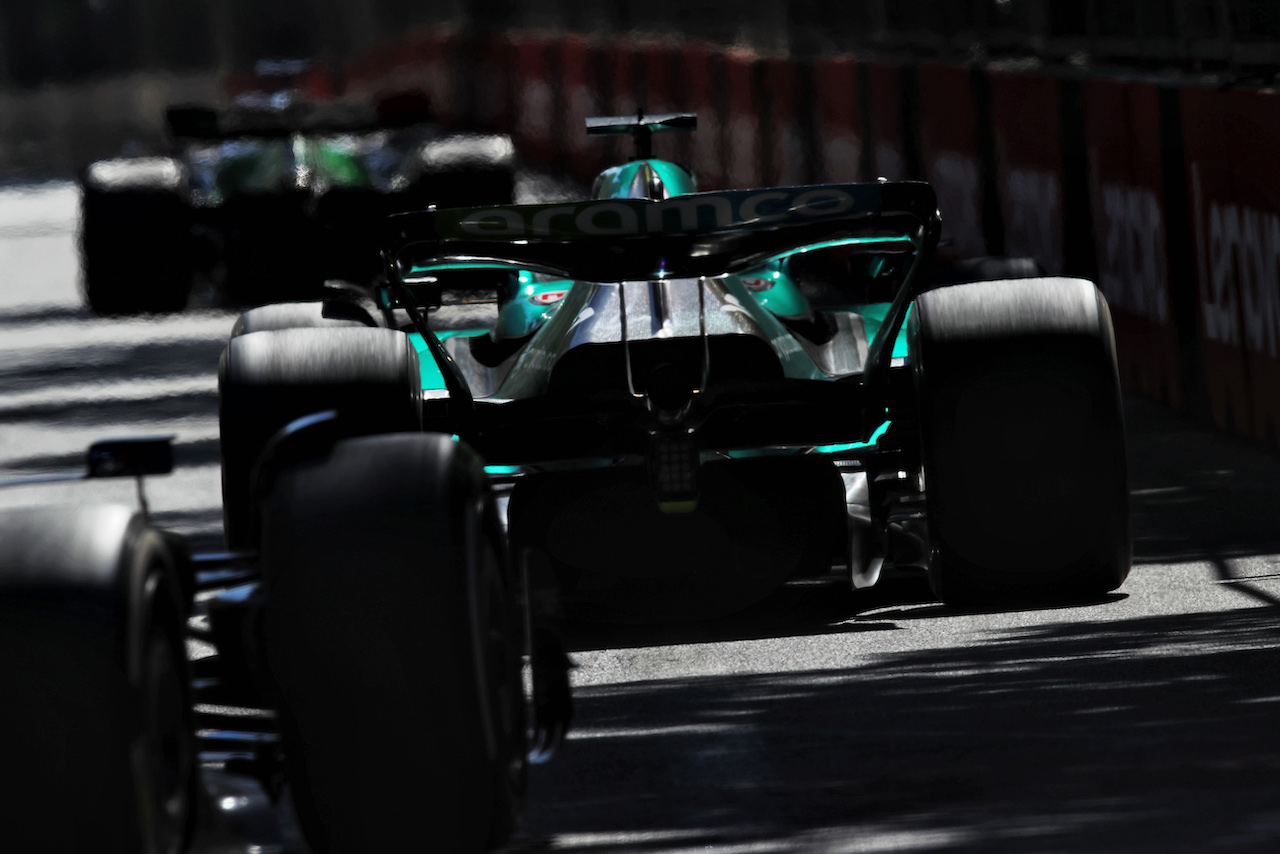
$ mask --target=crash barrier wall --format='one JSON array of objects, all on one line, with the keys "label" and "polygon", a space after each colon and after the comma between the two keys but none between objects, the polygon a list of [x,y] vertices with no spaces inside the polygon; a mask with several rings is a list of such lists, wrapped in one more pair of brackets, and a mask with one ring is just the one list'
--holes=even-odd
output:
[{"label": "crash barrier wall", "polygon": [[969,70],[962,66],[925,63],[917,70],[916,89],[921,155],[925,176],[934,187],[938,197],[940,209],[946,211],[939,250],[940,256],[962,258],[987,254],[982,225],[983,188],[981,178],[975,95]]},{"label": "crash barrier wall", "polygon": [[[957,257],[987,254],[1035,257],[1047,272],[1095,278],[1112,307],[1122,381],[1127,388],[1205,417],[1222,428],[1273,442],[1280,431],[1280,158],[1280,95],[1263,91],[1228,91],[1166,79],[1141,79],[1014,66],[900,62],[845,56],[802,61],[700,44],[543,35],[512,37],[505,50],[474,47],[455,35],[418,50],[413,74],[383,68],[363,80],[367,89],[421,75],[447,124],[513,132],[522,156],[535,165],[562,169],[586,183],[602,167],[630,155],[629,140],[589,140],[582,131],[587,115],[688,110],[699,113],[699,133],[655,138],[655,153],[690,165],[703,188],[828,181],[925,178],[934,183],[945,222],[942,254]],[[445,87],[440,75],[439,56],[451,57],[456,77]]]}]

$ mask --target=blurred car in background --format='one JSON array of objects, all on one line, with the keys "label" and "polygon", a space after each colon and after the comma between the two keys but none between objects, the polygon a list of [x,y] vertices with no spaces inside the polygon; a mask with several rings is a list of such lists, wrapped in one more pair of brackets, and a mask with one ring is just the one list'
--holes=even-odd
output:
[{"label": "blurred car in background", "polygon": [[432,123],[426,96],[416,91],[391,92],[371,101],[309,99],[287,86],[267,85],[238,96],[229,108],[176,104],[165,111],[171,150],[165,155],[114,158],[90,163],[78,176],[82,195],[80,242],[83,293],[90,308],[108,315],[182,311],[195,280],[214,282],[224,300],[241,306],[320,296],[326,279],[365,284],[378,272],[378,228],[385,215],[438,205],[445,207],[511,203],[514,183],[514,148],[508,136],[443,133]]}]

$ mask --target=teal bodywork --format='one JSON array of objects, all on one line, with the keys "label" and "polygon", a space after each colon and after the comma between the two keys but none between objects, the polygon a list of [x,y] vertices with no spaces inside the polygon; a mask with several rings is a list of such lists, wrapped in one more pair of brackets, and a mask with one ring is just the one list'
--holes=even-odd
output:
[{"label": "teal bodywork", "polygon": [[[499,338],[523,338],[529,336],[551,317],[563,296],[573,284],[569,281],[547,279],[528,272],[521,272],[505,297],[493,334]],[[697,188],[692,176],[682,168],[668,161],[649,159],[633,161],[605,170],[596,180],[592,196],[598,199],[623,198],[643,198],[645,190],[656,176],[669,198],[696,192]],[[733,277],[753,302],[774,318],[797,319],[811,317],[813,309],[789,272],[789,259],[781,258],[769,262],[756,270]],[[867,318],[868,335],[873,335],[888,308],[888,303],[844,308],[861,313]],[[894,357],[905,356],[905,330],[895,344]]]},{"label": "teal bodywork", "polygon": [[655,178],[662,183],[668,197],[690,194],[697,191],[696,183],[689,173],[673,163],[655,159],[632,161],[606,170],[597,177],[593,190],[593,197],[598,199],[621,198],[644,198],[644,191]]},{"label": "teal bodywork", "polygon": [[[772,344],[786,377],[811,380],[831,380],[834,375],[820,366],[811,351],[801,346],[792,325],[818,322],[820,314],[855,318],[868,346],[874,340],[891,305],[886,302],[813,308],[792,273],[792,258],[827,244],[818,244],[788,255],[776,257],[747,272],[724,276],[721,280],[731,306],[745,312]],[[448,330],[438,334],[442,340],[488,334],[494,342],[508,341],[520,347],[518,358],[496,396],[509,399],[536,393],[536,386],[523,383],[521,367],[529,362],[554,360],[555,354],[537,344],[523,345],[567,307],[570,314],[546,331],[556,341],[597,292],[597,285],[521,270],[502,289],[496,323],[489,329]],[[608,169],[596,181],[592,193],[594,199],[642,199],[666,198],[698,192],[691,174],[666,160],[638,160]],[[422,337],[415,334],[410,336],[419,352],[424,393],[439,393],[446,384]],[[886,420],[862,442],[815,447],[813,453],[839,453],[874,446],[890,425]],[[905,323],[895,338],[892,356],[897,360],[908,355]],[[899,241],[901,238],[873,237],[832,242],[831,246]],[[766,449],[735,451],[733,456],[756,456],[769,453]],[[444,266],[413,271],[430,274]]]}]

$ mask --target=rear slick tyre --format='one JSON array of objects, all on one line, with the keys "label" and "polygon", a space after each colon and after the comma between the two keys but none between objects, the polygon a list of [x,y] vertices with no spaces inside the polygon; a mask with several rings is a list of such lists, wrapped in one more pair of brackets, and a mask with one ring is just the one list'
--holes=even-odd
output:
[{"label": "rear slick tyre", "polygon": [[421,383],[417,353],[408,337],[399,331],[358,325],[347,328],[288,328],[233,336],[222,356],[219,368],[219,419],[225,539],[230,549],[253,549],[256,545],[258,533],[253,490],[253,470],[269,440],[292,420],[332,409],[359,434],[417,431],[422,428]]},{"label": "rear slick tyre", "polygon": [[1121,585],[1131,564],[1125,435],[1112,327],[1106,302],[1092,283],[1081,279],[1043,278],[970,283],[927,291],[917,299],[909,324],[910,351],[918,398],[930,547],[930,582],[938,596],[951,603],[991,603],[1020,599],[1061,601],[1097,598]]},{"label": "rear slick tyre", "polygon": [[524,731],[518,610],[493,501],[480,461],[467,447],[443,434],[401,434],[343,440],[324,457],[286,465],[274,476],[263,514],[262,561],[266,594],[261,631],[267,666],[279,706],[288,776],[303,831],[317,854],[430,851],[483,852],[504,844],[513,831],[524,786]]}]

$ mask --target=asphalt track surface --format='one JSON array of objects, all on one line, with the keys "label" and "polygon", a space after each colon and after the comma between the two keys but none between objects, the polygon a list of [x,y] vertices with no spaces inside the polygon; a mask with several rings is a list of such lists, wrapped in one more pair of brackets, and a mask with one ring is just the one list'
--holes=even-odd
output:
[{"label": "asphalt track surface", "polygon": [[[1280,465],[1277,455],[1214,433],[1143,400],[1128,402],[1136,564],[1128,583],[1104,601],[1055,609],[956,613],[929,601],[921,585],[907,582],[859,598],[834,581],[788,587],[746,613],[709,624],[659,629],[593,630],[574,635],[577,727],[557,759],[532,770],[526,819],[512,851],[756,854],[780,852],[1274,852],[1280,849]],[[198,294],[194,312],[131,322],[95,318],[80,306],[74,250],[75,192],[69,184],[0,188],[0,469],[7,476],[76,468],[89,441],[111,435],[174,433],[179,471],[147,485],[156,520],[211,548],[220,542],[215,370],[233,315]],[[301,851],[282,811],[271,809],[252,781],[213,773],[197,851],[208,853]],[[0,506],[135,500],[130,482],[98,482],[0,491]],[[424,825],[424,851],[434,850]]]}]

